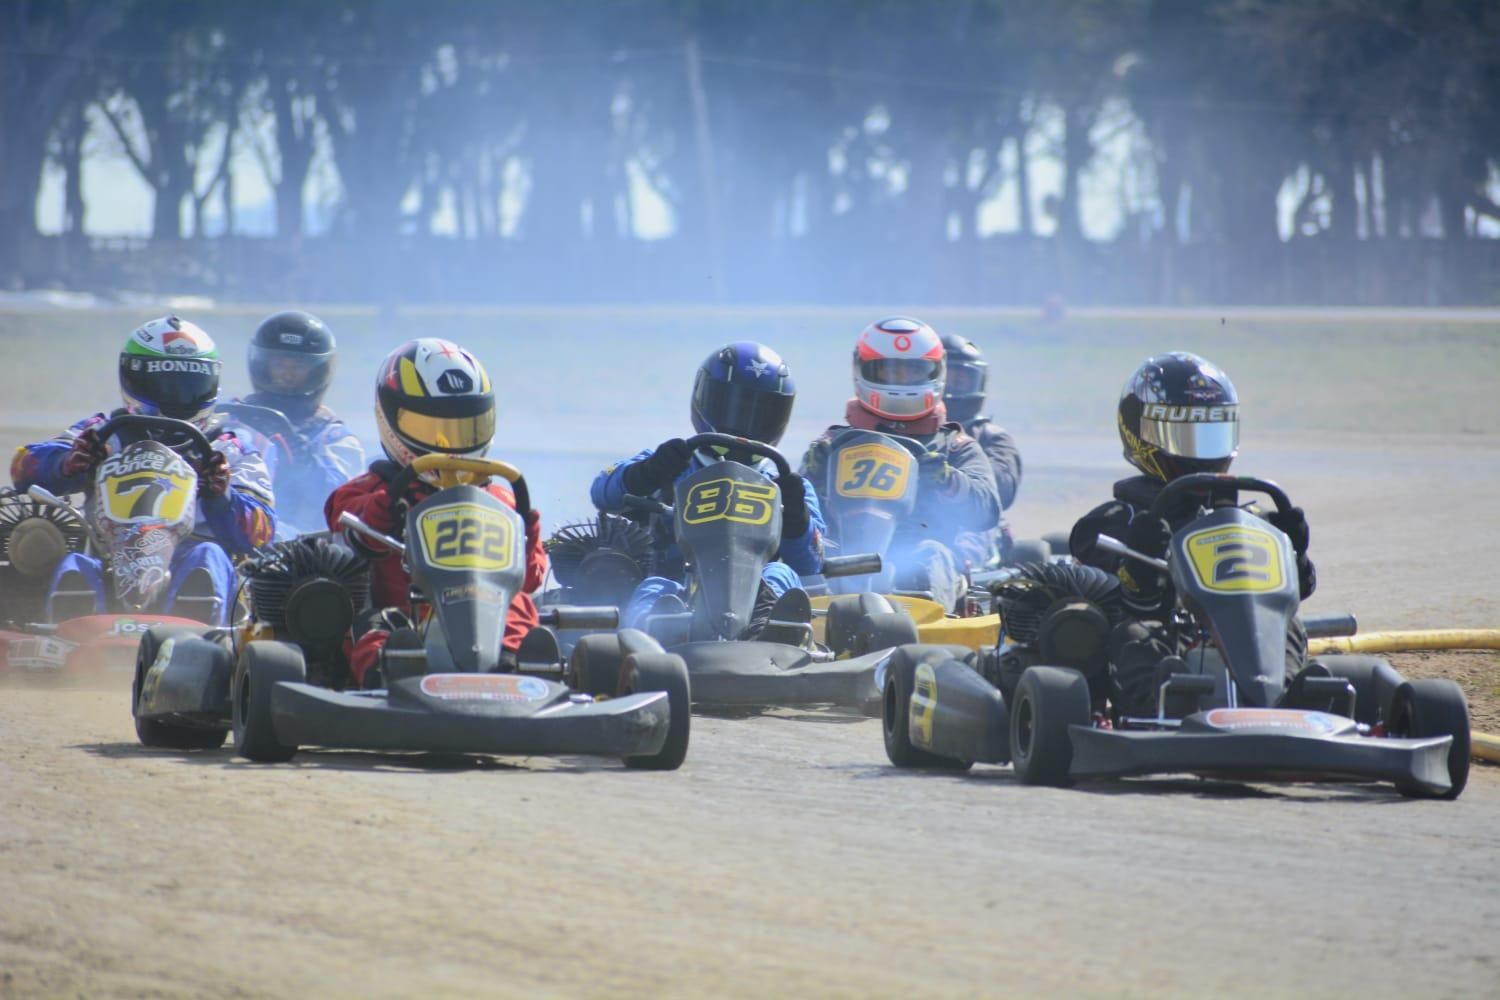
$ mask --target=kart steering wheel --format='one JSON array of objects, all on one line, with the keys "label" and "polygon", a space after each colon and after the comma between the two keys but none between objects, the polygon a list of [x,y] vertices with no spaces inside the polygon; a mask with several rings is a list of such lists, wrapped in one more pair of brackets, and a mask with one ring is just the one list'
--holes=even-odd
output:
[{"label": "kart steering wheel", "polygon": [[418,457],[397,472],[387,484],[387,492],[395,499],[409,499],[409,494],[422,473],[437,472],[440,476],[440,489],[465,484],[458,479],[457,473],[469,473],[477,477],[466,484],[478,485],[490,477],[502,478],[511,484],[516,503],[516,511],[525,521],[531,510],[529,491],[524,476],[515,466],[497,460],[432,453]]},{"label": "kart steering wheel", "polygon": [[853,434],[877,434],[908,451],[914,459],[920,460],[924,455],[928,454],[928,447],[913,439],[899,435],[876,431],[868,431],[861,428],[848,428],[833,437],[830,446],[836,446],[845,436]]},{"label": "kart steering wheel", "polygon": [[281,411],[271,407],[241,402],[227,402],[216,405],[216,411],[234,420],[241,422],[257,432],[272,438],[279,436],[289,443],[300,442],[300,436],[287,416]]},{"label": "kart steering wheel", "polygon": [[183,439],[179,447],[186,452],[186,456],[198,466],[208,463],[215,453],[209,441],[197,426],[187,421],[163,416],[127,413],[108,419],[97,431],[100,440],[107,440],[117,434],[134,430],[142,432],[145,437],[152,438],[151,432],[156,431],[165,436]]},{"label": "kart steering wheel", "polygon": [[787,461],[775,447],[752,439],[714,432],[699,433],[685,440],[685,444],[695,450],[701,447],[711,447],[715,446],[738,449],[768,459],[776,466],[778,480],[785,479],[794,475]]},{"label": "kart steering wheel", "polygon": [[1230,488],[1236,493],[1246,491],[1263,493],[1272,500],[1278,511],[1283,513],[1291,509],[1292,505],[1285,491],[1274,482],[1250,476],[1242,476],[1225,473],[1196,473],[1180,477],[1167,483],[1150,507],[1148,516],[1162,519],[1184,493],[1201,493],[1212,494],[1216,488]]}]

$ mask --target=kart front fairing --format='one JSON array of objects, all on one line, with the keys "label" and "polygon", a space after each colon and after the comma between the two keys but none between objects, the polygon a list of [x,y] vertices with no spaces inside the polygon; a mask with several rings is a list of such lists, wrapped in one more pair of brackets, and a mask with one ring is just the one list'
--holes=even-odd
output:
[{"label": "kart front fairing", "polygon": [[132,442],[99,464],[86,506],[92,534],[112,578],[115,600],[123,609],[139,611],[159,603],[168,586],[173,555],[180,541],[192,534],[196,519],[197,475],[191,464],[169,447],[150,439]]},{"label": "kart front fairing", "polygon": [[[823,487],[824,511],[831,537],[842,553],[876,553],[888,557],[893,539],[901,525],[910,518],[915,509],[918,483],[915,473],[915,461],[909,450],[887,434],[852,428],[840,433],[831,441]],[[829,590],[833,593],[855,593],[866,590],[887,591],[893,589],[894,569],[887,558],[880,575],[830,579]]]},{"label": "kart front fairing", "polygon": [[780,490],[768,477],[741,463],[726,460],[705,466],[675,483],[675,531],[677,544],[690,568],[693,586],[693,639],[735,639],[748,626],[758,593],[762,571],[780,547],[782,516]]}]

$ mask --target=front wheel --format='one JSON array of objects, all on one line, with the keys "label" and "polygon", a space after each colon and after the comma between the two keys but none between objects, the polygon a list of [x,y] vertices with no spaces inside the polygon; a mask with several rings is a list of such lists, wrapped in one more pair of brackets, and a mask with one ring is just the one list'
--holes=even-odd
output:
[{"label": "front wheel", "polygon": [[198,635],[197,630],[185,626],[153,625],[143,636],[138,647],[132,693],[132,713],[139,742],[146,747],[173,750],[203,750],[216,749],[223,745],[228,734],[227,728],[176,724],[162,719],[141,718],[140,705],[146,674],[159,656],[163,644],[172,639]]},{"label": "front wheel", "polygon": [[666,691],[669,702],[669,728],[667,737],[660,750],[654,754],[625,757],[624,762],[627,768],[649,770],[675,770],[683,764],[688,748],[691,720],[691,701],[689,677],[685,663],[679,655],[662,653],[635,653],[625,659],[621,677],[621,694],[637,694],[656,691]]},{"label": "front wheel", "polygon": [[887,664],[883,696],[882,720],[885,747],[889,761],[897,767],[920,769],[966,771],[973,763],[931,753],[914,745],[910,739],[911,703],[917,668],[922,663],[934,664],[953,658],[949,650],[917,650],[904,647],[895,650]]},{"label": "front wheel", "polygon": [[621,671],[625,657],[618,636],[614,634],[590,634],[579,639],[572,650],[568,667],[568,686],[578,693],[594,696],[614,696],[621,686]]},{"label": "front wheel", "polygon": [[1450,788],[1442,792],[1434,792],[1420,786],[1398,783],[1396,788],[1403,796],[1415,798],[1439,798],[1452,801],[1460,796],[1466,785],[1471,763],[1471,742],[1470,719],[1467,702],[1462,690],[1455,682],[1445,679],[1426,678],[1407,682],[1396,692],[1389,731],[1394,736],[1413,738],[1427,738],[1446,735],[1452,737],[1448,760]]},{"label": "front wheel", "polygon": [[1032,666],[1023,673],[1017,686],[1011,711],[1011,755],[1017,777],[1024,784],[1066,787],[1072,783],[1070,771],[1072,752],[1069,726],[1091,724],[1091,702],[1086,678],[1076,670],[1046,666]]},{"label": "front wheel", "polygon": [[282,743],[276,733],[271,707],[272,693],[276,684],[284,682],[303,683],[306,678],[305,662],[300,650],[290,644],[271,641],[250,642],[244,649],[233,706],[233,730],[236,751],[242,756],[259,763],[275,763],[289,761],[299,748]]}]

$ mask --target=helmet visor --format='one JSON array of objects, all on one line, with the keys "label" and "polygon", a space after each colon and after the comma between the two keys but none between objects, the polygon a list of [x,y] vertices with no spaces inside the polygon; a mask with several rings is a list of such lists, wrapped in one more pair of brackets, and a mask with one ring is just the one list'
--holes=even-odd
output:
[{"label": "helmet visor", "polygon": [[859,362],[861,376],[865,382],[874,385],[897,386],[921,386],[944,380],[945,365],[943,359],[907,358],[876,358]]},{"label": "helmet visor", "polygon": [[268,348],[253,343],[249,348],[248,362],[252,383],[258,391],[275,395],[294,396],[315,396],[325,392],[333,376],[334,357],[332,353],[313,354]]},{"label": "helmet visor", "polygon": [[122,391],[149,412],[178,419],[190,420],[212,407],[218,396],[221,362],[215,358],[187,358],[130,356],[122,359],[120,378]]},{"label": "helmet visor", "polygon": [[949,364],[945,385],[945,391],[948,395],[959,396],[977,395],[982,396],[985,392],[988,364],[982,361],[965,361]]},{"label": "helmet visor", "polygon": [[445,417],[430,416],[405,409],[397,410],[396,429],[404,438],[429,450],[458,453],[474,451],[488,444],[493,436],[495,424],[495,410],[491,408],[475,416]]},{"label": "helmet visor", "polygon": [[1174,421],[1148,418],[1142,420],[1140,437],[1146,442],[1155,445],[1172,456],[1199,459],[1225,459],[1235,455],[1238,442],[1238,424],[1237,420],[1205,421]]},{"label": "helmet visor", "polygon": [[699,381],[694,401],[698,415],[717,432],[737,436],[773,445],[778,443],[789,421],[794,401],[794,395],[766,391],[749,385],[704,378]]}]

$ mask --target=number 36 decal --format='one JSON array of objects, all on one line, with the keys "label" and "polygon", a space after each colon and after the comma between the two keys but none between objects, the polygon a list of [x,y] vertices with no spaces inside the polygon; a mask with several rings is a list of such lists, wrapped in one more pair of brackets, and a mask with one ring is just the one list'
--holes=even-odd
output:
[{"label": "number 36 decal", "polygon": [[1189,536],[1185,542],[1195,576],[1202,587],[1209,591],[1225,593],[1264,593],[1282,589],[1286,581],[1279,539],[1268,531],[1243,524],[1233,524],[1199,531]]},{"label": "number 36 decal", "polygon": [[870,443],[847,448],[839,453],[834,481],[835,492],[844,497],[888,500],[899,498],[905,493],[914,461],[910,454],[904,450],[877,443]]},{"label": "number 36 decal", "polygon": [[513,521],[500,511],[474,504],[460,503],[433,508],[420,514],[419,523],[424,553],[431,564],[445,569],[491,571],[507,569],[512,563],[515,550]]}]

